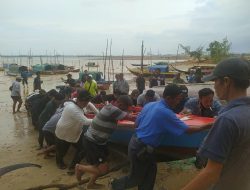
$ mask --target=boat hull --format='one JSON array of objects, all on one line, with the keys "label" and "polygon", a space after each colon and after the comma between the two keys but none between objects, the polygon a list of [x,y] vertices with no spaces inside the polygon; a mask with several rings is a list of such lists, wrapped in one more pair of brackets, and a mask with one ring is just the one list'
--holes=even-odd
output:
[{"label": "boat hull", "polygon": [[[147,69],[143,69],[143,72],[141,72],[141,69],[139,68],[131,69],[127,67],[127,70],[134,75],[138,76],[138,75],[142,73],[143,76],[144,77],[149,77],[153,75],[154,74]],[[160,74],[165,76],[165,78],[170,78],[170,79],[175,77],[175,76],[177,72],[161,72]]]},{"label": "boat hull", "polygon": [[[165,134],[163,140],[162,138],[160,146],[156,149],[157,161],[168,161],[184,159],[189,158],[196,156],[197,149],[198,149],[206,135],[208,134],[208,131],[203,131],[193,134],[185,134],[178,136],[177,136],[170,134]],[[134,133],[133,129],[122,128],[118,127],[112,135],[110,141],[112,143],[127,147],[129,142],[131,138]]]}]

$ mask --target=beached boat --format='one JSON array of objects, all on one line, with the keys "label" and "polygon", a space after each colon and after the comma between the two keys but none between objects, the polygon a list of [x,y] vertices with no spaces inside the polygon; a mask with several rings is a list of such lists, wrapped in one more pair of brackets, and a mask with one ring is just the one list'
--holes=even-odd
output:
[{"label": "beached boat", "polygon": [[177,68],[172,64],[169,65],[176,71],[182,73],[189,74],[191,70],[197,71],[195,70],[200,69],[201,69],[201,71],[203,75],[207,75],[211,73],[212,73],[212,72],[214,69],[216,65],[201,65],[193,66],[189,68],[186,70],[182,70]]},{"label": "beached boat", "polygon": [[[132,66],[136,66],[141,67],[141,64],[131,64]],[[143,64],[143,67],[148,66],[150,65],[148,64]]]},{"label": "beached boat", "polygon": [[[188,158],[192,157],[196,155],[196,152],[202,142],[204,138],[208,133],[208,129],[204,131],[191,134],[185,134],[178,136],[166,133],[160,141],[161,141],[159,148],[156,149],[157,154],[162,156],[163,160],[166,160],[166,158],[169,160],[175,160]],[[124,120],[118,122],[118,126],[114,133],[113,133],[110,141],[114,143],[122,144],[127,146],[131,137],[134,133],[134,122]],[[199,125],[213,122],[215,120],[212,118],[201,117],[195,116],[189,116],[189,119],[185,120],[184,122],[188,125],[198,126]]]},{"label": "beached boat", "polygon": [[[167,134],[169,133],[164,134],[162,139],[160,139],[160,146],[156,149],[157,159],[159,161],[167,161],[183,159],[194,157],[196,154],[197,149],[198,149],[206,135],[207,135],[209,130],[205,130],[203,131],[191,134],[183,134],[179,136],[176,136],[172,134]],[[111,137],[110,142],[116,144],[126,147],[135,131],[135,126],[133,121],[123,120],[118,122],[118,126],[115,130]],[[184,122],[188,125],[198,126],[201,125],[213,122],[214,118],[201,117],[197,116],[191,115],[185,118],[179,115],[179,117],[182,117]],[[93,119],[94,113],[86,116]]]},{"label": "beached boat", "polygon": [[27,77],[31,77],[33,73],[32,71],[29,71],[28,67],[24,66],[21,66],[17,64],[10,64],[8,67],[8,69],[6,69],[6,74],[10,76],[17,76],[21,74],[21,72],[28,72],[26,73]]},{"label": "beached boat", "polygon": [[40,75],[47,75],[62,74],[66,74],[70,72],[64,65],[60,64],[37,64],[33,66],[32,65],[32,69],[34,73],[38,71],[42,74]]},{"label": "beached boat", "polygon": [[[97,83],[97,86],[99,90],[108,90],[110,86],[113,82],[114,81],[105,81],[102,76],[103,76],[103,73],[98,71],[88,71],[88,74],[91,74],[93,78]],[[81,80],[84,73],[83,72],[79,72],[79,80]]]},{"label": "beached boat", "polygon": [[67,66],[69,67],[65,67],[70,71],[68,72],[79,72],[81,70],[77,68],[76,68],[73,66]]},{"label": "beached boat", "polygon": [[161,61],[157,62],[154,62],[155,65],[168,65],[170,63],[168,62]]},{"label": "beached boat", "polygon": [[153,75],[155,71],[159,69],[161,72],[160,74],[165,76],[165,78],[174,78],[174,76],[175,76],[177,72],[171,72],[168,70],[168,66],[166,65],[152,65],[154,66],[143,67],[143,70],[140,69],[142,68],[128,68],[127,66],[127,70],[133,74],[137,76],[142,73],[144,77],[149,77]]}]

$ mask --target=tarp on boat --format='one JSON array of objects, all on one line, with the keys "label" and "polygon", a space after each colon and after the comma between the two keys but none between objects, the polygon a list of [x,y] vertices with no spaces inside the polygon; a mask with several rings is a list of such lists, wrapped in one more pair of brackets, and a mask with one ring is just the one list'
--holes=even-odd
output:
[{"label": "tarp on boat", "polygon": [[169,66],[167,65],[152,65],[154,66],[149,66],[148,68],[149,72],[153,72],[157,70],[160,70],[162,72],[169,72]]},{"label": "tarp on boat", "polygon": [[32,67],[32,68],[34,72],[41,71],[39,72],[44,71],[48,71],[61,70],[65,70],[65,66],[61,64],[53,64],[55,65],[49,64],[37,64],[33,66]]}]

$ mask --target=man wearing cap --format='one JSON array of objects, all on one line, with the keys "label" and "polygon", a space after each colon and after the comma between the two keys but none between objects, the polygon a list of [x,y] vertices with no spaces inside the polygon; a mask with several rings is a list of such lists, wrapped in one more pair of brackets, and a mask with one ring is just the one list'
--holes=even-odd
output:
[{"label": "man wearing cap", "polygon": [[173,107],[173,111],[178,114],[179,113],[183,110],[185,103],[189,100],[188,93],[188,87],[187,89],[186,85],[179,85],[180,88],[182,92],[181,95],[181,99],[179,103],[179,104],[176,105],[174,109]]},{"label": "man wearing cap", "polygon": [[221,111],[214,124],[213,127],[199,150],[199,154],[204,157],[209,158],[206,167],[190,182],[182,190],[202,190],[207,189],[224,190],[245,190],[250,189],[250,128],[250,97],[247,97],[247,88],[249,87],[250,71],[249,62],[238,58],[231,58],[221,61],[215,68],[212,74],[202,79],[205,81],[213,80],[215,91],[219,99],[228,101],[228,103]]},{"label": "man wearing cap", "polygon": [[155,92],[155,91],[150,89],[146,91],[138,96],[137,101],[137,106],[142,106],[142,107],[146,105],[147,103],[152,102],[158,101],[160,100],[160,96],[156,93]]},{"label": "man wearing cap", "polygon": [[22,79],[19,77],[17,77],[15,81],[12,83],[11,90],[11,97],[13,101],[13,114],[16,113],[16,103],[18,102],[17,112],[20,112],[20,110],[23,100],[22,102],[21,95],[21,90],[20,83]]},{"label": "man wearing cap", "polygon": [[98,93],[97,82],[94,80],[92,75],[90,73],[87,78],[87,80],[84,84],[84,86],[83,86],[85,90],[89,92],[92,97],[95,97]]},{"label": "man wearing cap", "polygon": [[135,131],[135,135],[131,138],[128,149],[128,153],[131,164],[131,170],[129,175],[111,181],[111,185],[113,190],[122,190],[131,188],[137,186],[139,190],[153,190],[157,171],[157,167],[154,152],[154,148],[159,146],[164,134],[166,133],[178,136],[186,132],[196,132],[205,129],[209,128],[212,124],[193,127],[194,126],[187,126],[185,123],[178,119],[176,115],[172,110],[180,101],[182,92],[179,86],[175,84],[170,84],[165,87],[163,94],[163,100],[156,102],[151,102],[146,105],[138,116],[135,123],[136,126]]}]

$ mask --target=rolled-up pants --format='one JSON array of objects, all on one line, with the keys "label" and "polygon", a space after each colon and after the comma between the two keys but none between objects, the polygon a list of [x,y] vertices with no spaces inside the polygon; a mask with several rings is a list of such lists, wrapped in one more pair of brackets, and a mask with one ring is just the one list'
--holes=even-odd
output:
[{"label": "rolled-up pants", "polygon": [[157,171],[157,165],[155,159],[154,153],[152,152],[150,153],[146,151],[145,152],[147,145],[145,144],[139,139],[135,136],[133,136],[130,141],[128,149],[128,155],[131,163],[131,167],[129,175],[127,176],[122,177],[118,179],[114,179],[111,185],[112,185],[113,190],[121,190],[131,188],[137,186],[138,186],[138,190],[153,190],[154,185]]}]

